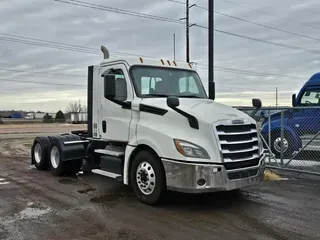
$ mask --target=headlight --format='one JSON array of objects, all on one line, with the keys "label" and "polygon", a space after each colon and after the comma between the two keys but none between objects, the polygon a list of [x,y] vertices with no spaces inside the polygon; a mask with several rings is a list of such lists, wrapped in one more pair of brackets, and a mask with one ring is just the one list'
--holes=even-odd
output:
[{"label": "headlight", "polygon": [[181,140],[174,139],[174,142],[177,149],[183,156],[197,158],[203,158],[208,159],[210,158],[207,152],[201,147],[192,143]]}]

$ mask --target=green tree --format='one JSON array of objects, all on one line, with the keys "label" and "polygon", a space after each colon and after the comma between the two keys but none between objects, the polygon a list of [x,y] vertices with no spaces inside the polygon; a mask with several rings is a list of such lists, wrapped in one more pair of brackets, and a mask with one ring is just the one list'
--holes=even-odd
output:
[{"label": "green tree", "polygon": [[52,116],[47,113],[46,113],[44,117],[43,118],[43,122],[46,123],[53,123],[53,121]]},{"label": "green tree", "polygon": [[60,109],[56,114],[55,121],[61,123],[67,122],[66,121],[66,119],[64,114]]}]

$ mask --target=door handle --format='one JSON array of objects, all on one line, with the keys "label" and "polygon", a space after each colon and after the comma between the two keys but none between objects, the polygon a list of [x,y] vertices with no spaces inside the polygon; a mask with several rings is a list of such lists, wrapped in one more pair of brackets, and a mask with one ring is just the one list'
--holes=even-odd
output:
[{"label": "door handle", "polygon": [[103,133],[106,133],[106,129],[107,125],[106,127],[106,122],[104,119],[102,122],[102,129]]}]

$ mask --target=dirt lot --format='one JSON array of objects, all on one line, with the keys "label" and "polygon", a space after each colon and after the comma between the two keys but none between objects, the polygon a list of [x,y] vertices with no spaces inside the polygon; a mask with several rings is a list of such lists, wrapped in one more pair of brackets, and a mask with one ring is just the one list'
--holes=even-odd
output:
[{"label": "dirt lot", "polygon": [[137,202],[130,188],[122,185],[114,180],[94,175],[81,175],[77,178],[61,178],[53,177],[50,172],[37,171],[30,163],[30,147],[33,136],[21,134],[2,134],[0,140],[0,239],[29,240],[44,239],[134,239],[140,240],[149,239],[233,239],[238,240],[257,239],[261,240],[282,239],[320,239],[319,223],[320,219],[320,182],[303,180],[291,180],[264,182],[261,186],[247,189],[239,193],[221,193],[202,195],[192,195],[169,193],[163,205],[156,207],[150,207]]}]

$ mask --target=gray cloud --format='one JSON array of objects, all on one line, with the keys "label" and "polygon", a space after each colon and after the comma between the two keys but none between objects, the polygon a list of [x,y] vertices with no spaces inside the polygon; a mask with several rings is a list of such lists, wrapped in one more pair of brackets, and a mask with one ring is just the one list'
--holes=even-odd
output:
[{"label": "gray cloud", "polygon": [[[52,0],[45,1],[41,0],[26,1],[22,0],[2,0],[0,6],[0,33],[10,34],[94,48],[99,51],[101,43],[105,45],[113,52],[122,52],[169,59],[173,59],[173,33],[176,33],[176,59],[185,61],[185,24],[164,22],[60,3]],[[102,58],[101,54],[91,54],[61,50],[12,42],[3,40],[4,36],[0,34],[0,83],[0,109],[38,109],[48,111],[64,110],[68,101],[80,99],[86,102],[86,74],[88,65],[99,64]],[[320,54],[308,53],[264,44],[215,32],[215,61],[217,66],[266,73],[297,76],[297,78],[270,76],[251,76],[235,73],[216,71],[215,78],[217,85],[217,101],[232,105],[250,104],[252,97],[260,97],[265,105],[275,104],[275,87],[279,88],[280,104],[290,104],[290,94],[297,91],[310,76],[317,71],[320,60]],[[302,2],[297,0],[267,1],[243,0],[234,2],[272,14],[272,16],[266,15],[236,6],[221,0],[214,5],[217,11],[251,21],[320,39],[320,30],[284,20],[286,18],[315,27],[320,26],[317,11],[320,7],[319,1],[315,0]],[[319,42],[260,27],[216,14],[214,26],[218,29],[265,40],[319,50]],[[165,0],[142,0],[131,1],[125,0],[87,0],[89,2],[132,11],[175,19],[184,18],[185,6]],[[207,43],[208,38],[206,29],[191,27],[190,32],[190,55],[192,61],[198,62],[200,76],[207,88],[207,69],[203,68],[207,63]],[[192,23],[207,26],[207,11],[193,7],[190,11]],[[8,81],[3,80],[8,79],[48,83],[45,85]],[[58,83],[82,85],[78,87],[48,85],[52,83]],[[193,0],[199,6],[207,7],[207,0]],[[28,73],[7,71],[1,69],[13,69],[30,71]],[[73,76],[52,75],[52,73],[79,75]],[[42,72],[44,74],[31,74],[35,71]]]}]

